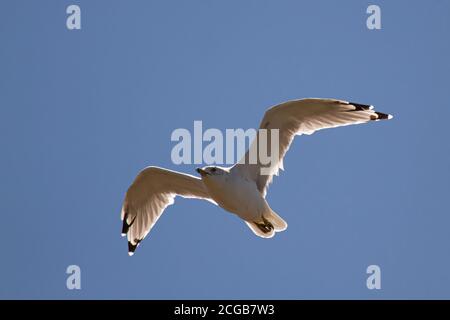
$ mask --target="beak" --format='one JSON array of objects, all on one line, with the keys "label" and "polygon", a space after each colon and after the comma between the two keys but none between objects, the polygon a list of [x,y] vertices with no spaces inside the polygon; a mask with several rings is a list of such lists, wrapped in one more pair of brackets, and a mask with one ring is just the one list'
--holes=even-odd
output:
[{"label": "beak", "polygon": [[196,168],[196,171],[202,176],[209,174],[204,170],[200,168]]}]

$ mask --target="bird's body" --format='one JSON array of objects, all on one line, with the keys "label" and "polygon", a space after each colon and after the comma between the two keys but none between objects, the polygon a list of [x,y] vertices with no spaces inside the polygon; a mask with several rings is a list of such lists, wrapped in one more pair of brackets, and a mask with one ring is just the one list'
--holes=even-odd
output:
[{"label": "bird's body", "polygon": [[[168,205],[172,204],[176,195],[188,198],[198,198],[207,200],[240,217],[257,236],[270,239],[275,233],[287,229],[287,223],[276,213],[272,210],[266,200],[267,189],[273,178],[283,166],[283,159],[295,135],[310,134],[317,130],[392,118],[392,116],[374,111],[372,106],[331,99],[302,99],[283,103],[267,110],[260,125],[260,129],[268,129],[268,134],[264,136],[258,135],[244,158],[229,169],[213,166],[196,169],[201,178],[157,167],[148,167],[139,174],[128,190],[123,204],[121,216],[123,221],[122,234],[128,237],[129,254],[133,254],[140,242],[149,232]],[[257,152],[256,162],[252,162],[251,150],[258,150],[260,143],[264,143],[269,153],[275,152],[277,156],[274,162],[268,163],[259,158],[261,153]],[[273,147],[272,130],[276,130],[278,139]]]},{"label": "bird's body", "polygon": [[[268,213],[270,209],[266,201],[257,188],[253,181],[239,175],[237,171],[230,170],[225,168],[211,167],[216,170],[214,174],[208,174],[208,168],[205,170],[198,170],[202,177],[202,180],[208,191],[211,197],[219,206],[228,211],[237,215],[245,221],[262,221],[261,217],[264,213]],[[220,169],[221,173],[218,173]]]}]

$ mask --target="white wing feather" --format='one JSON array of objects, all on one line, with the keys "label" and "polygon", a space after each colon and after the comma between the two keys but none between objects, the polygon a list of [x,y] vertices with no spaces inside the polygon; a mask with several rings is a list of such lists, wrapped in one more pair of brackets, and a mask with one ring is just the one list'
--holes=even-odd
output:
[{"label": "white wing feather", "polygon": [[194,176],[156,167],[148,167],[141,171],[127,191],[123,204],[121,214],[121,218],[123,222],[122,234],[127,235],[129,254],[132,255],[138,244],[149,232],[162,214],[166,207],[174,203],[174,198],[178,195],[187,198],[195,198],[204,199],[215,203],[211,198],[201,179]]},{"label": "white wing feather", "polygon": [[[231,169],[244,177],[255,181],[260,192],[265,196],[267,191],[267,187],[271,183],[273,176],[278,174],[279,169],[283,169],[283,159],[293,140],[296,135],[307,134],[311,134],[318,130],[368,122],[374,120],[390,119],[392,116],[382,113],[374,111],[372,106],[359,104],[340,100],[311,98],[299,100],[290,101],[274,106],[267,110],[260,125],[260,129],[268,129],[267,140],[267,145],[268,155],[271,155],[270,144],[271,138],[270,129],[279,129],[279,157],[277,162],[265,166],[261,164],[258,157],[258,161],[254,164],[249,163],[249,152]],[[262,176],[260,168],[268,168],[270,174]],[[253,144],[259,144],[258,135]]]}]

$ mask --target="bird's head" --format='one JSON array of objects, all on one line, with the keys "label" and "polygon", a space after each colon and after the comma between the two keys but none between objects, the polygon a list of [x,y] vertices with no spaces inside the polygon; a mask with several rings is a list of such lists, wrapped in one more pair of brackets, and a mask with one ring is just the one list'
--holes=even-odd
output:
[{"label": "bird's head", "polygon": [[196,171],[201,175],[202,179],[205,178],[217,178],[225,176],[228,172],[226,169],[220,167],[214,166],[208,166],[201,168],[197,168]]}]

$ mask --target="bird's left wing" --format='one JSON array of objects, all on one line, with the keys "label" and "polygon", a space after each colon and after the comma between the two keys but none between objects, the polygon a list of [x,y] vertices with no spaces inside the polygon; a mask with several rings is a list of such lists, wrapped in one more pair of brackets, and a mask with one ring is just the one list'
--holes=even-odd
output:
[{"label": "bird's left wing", "polygon": [[187,198],[195,198],[204,199],[215,203],[211,198],[201,179],[194,176],[156,167],[148,167],[141,171],[127,191],[121,212],[121,219],[123,220],[122,235],[127,235],[128,241],[128,251],[131,256],[138,245],[146,236],[157,221],[167,206],[174,202],[174,198],[178,195]]},{"label": "bird's left wing", "polygon": [[[288,150],[291,143],[296,135],[307,134],[309,135],[318,130],[355,124],[365,123],[371,121],[389,119],[393,116],[383,113],[374,111],[372,106],[354,103],[341,100],[310,98],[290,101],[272,107],[266,111],[260,125],[260,129],[267,129],[267,134],[264,139],[260,141],[258,134],[250,149],[245,155],[231,170],[242,176],[255,181],[260,192],[265,196],[268,186],[272,180],[274,174],[278,174],[279,169],[283,169],[283,158]],[[272,129],[278,129],[278,157],[274,162],[264,165],[260,158],[260,142],[265,142],[267,155],[271,155]],[[252,148],[256,154],[256,162],[252,162],[249,153]],[[261,168],[266,169],[264,174],[261,174]]]}]

